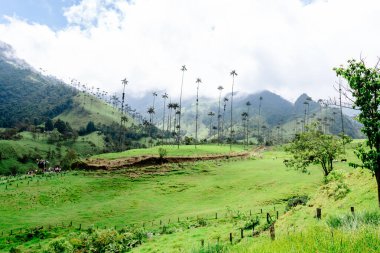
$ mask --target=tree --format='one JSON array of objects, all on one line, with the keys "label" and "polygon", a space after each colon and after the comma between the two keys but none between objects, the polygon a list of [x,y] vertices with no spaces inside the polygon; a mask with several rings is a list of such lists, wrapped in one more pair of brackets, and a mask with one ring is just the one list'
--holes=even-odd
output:
[{"label": "tree", "polygon": [[227,104],[228,100],[229,101],[227,97],[224,97],[223,102],[224,102],[223,106],[223,110],[222,123],[222,135],[224,139],[224,127],[225,119],[225,115]]},{"label": "tree", "polygon": [[163,140],[165,131],[165,115],[166,103],[166,99],[168,99],[168,94],[166,92],[162,95],[163,101],[164,99],[163,108],[163,116],[162,131],[162,142],[163,144]]},{"label": "tree", "polygon": [[247,110],[247,120],[246,125],[247,123],[246,130],[246,138],[247,144],[248,146],[249,140],[249,109],[251,105],[250,101],[248,101],[246,102]]},{"label": "tree", "polygon": [[93,132],[97,130],[93,121],[89,121],[86,127],[86,133],[88,134]]},{"label": "tree", "polygon": [[[247,124],[248,114],[247,112],[243,112],[241,115],[242,117],[243,133],[243,140],[244,146],[247,145],[248,145],[248,141],[247,132],[248,126]],[[247,144],[246,142],[247,140]]]},{"label": "tree", "polygon": [[232,70],[230,73],[230,74],[232,77],[233,78],[232,83],[231,101],[231,110],[230,115],[231,113],[230,126],[230,151],[232,148],[233,137],[232,139],[233,132],[233,127],[232,129],[233,121],[233,97],[234,81],[236,75],[237,77],[237,74],[235,70]]},{"label": "tree", "polygon": [[56,128],[57,129],[59,133],[64,134],[66,132],[67,128],[65,122],[60,119],[56,119],[58,120],[54,123],[54,128]]},{"label": "tree", "polygon": [[195,149],[198,141],[198,113],[199,97],[199,87],[200,83],[202,83],[201,79],[199,78],[198,77],[196,81],[197,85],[197,89],[196,102],[196,125],[195,142]]},{"label": "tree", "polygon": [[259,103],[258,118],[258,140],[260,137],[260,125],[261,117],[260,119],[261,115],[261,105],[263,98],[261,95],[259,99]]},{"label": "tree", "polygon": [[[159,96],[158,95],[157,92],[154,92],[152,93],[153,97],[153,102],[152,107],[154,111],[155,109],[155,97]],[[154,114],[153,117],[151,119],[151,124],[154,125]]]},{"label": "tree", "polygon": [[367,67],[362,59],[360,62],[353,59],[348,61],[348,66],[346,67],[341,66],[338,68],[333,68],[337,75],[346,79],[348,83],[349,87],[347,90],[353,97],[352,101],[355,107],[360,110],[358,117],[359,122],[363,124],[362,132],[367,136],[366,149],[362,146],[357,149],[355,153],[362,162],[362,165],[354,164],[350,164],[355,167],[359,166],[371,170],[375,175],[378,187],[378,203],[380,208],[380,71],[377,63],[375,67]]},{"label": "tree", "polygon": [[285,150],[294,156],[290,160],[285,160],[285,165],[288,167],[293,167],[306,173],[308,165],[315,164],[320,164],[325,177],[333,170],[333,160],[343,153],[343,144],[350,141],[349,137],[340,138],[336,136],[324,134],[318,129],[317,123],[307,126],[305,132],[298,134],[294,140]]},{"label": "tree", "polygon": [[182,93],[184,77],[184,72],[187,71],[186,67],[184,64],[181,69],[182,73],[182,78],[181,87],[180,96],[179,109],[178,126],[177,143],[178,149],[179,147],[180,139],[181,125],[181,121],[182,105]]},{"label": "tree", "polygon": [[213,117],[215,114],[215,113],[211,111],[211,112],[208,113],[208,116],[210,116],[210,125],[209,130],[210,140],[212,136],[212,129]]},{"label": "tree", "polygon": [[45,131],[52,131],[54,129],[54,125],[52,120],[49,118],[48,118],[45,123]]},{"label": "tree", "polygon": [[121,105],[121,113],[120,124],[119,141],[119,146],[122,151],[123,149],[124,138],[123,129],[123,117],[122,117],[124,114],[124,109],[125,91],[125,87],[128,83],[127,79],[125,77],[122,81],[121,79],[123,85],[123,89]]},{"label": "tree", "polygon": [[151,139],[151,131],[153,126],[152,122],[153,116],[155,113],[155,111],[153,107],[149,107],[147,111],[147,112],[149,115],[149,136]]},{"label": "tree", "polygon": [[224,88],[222,87],[224,86],[218,86],[219,93],[219,97],[218,112],[217,118],[218,122],[218,144],[220,144],[220,131],[221,125],[220,127],[221,121],[220,123],[221,119],[222,116],[220,111],[221,99],[221,94]]}]

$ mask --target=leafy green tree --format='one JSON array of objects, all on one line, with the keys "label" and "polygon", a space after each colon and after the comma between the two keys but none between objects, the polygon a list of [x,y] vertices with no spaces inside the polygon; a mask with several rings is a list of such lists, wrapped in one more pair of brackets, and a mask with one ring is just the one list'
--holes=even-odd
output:
[{"label": "leafy green tree", "polygon": [[357,61],[353,59],[348,61],[348,67],[333,68],[339,77],[340,75],[347,80],[349,87],[349,91],[353,98],[354,106],[360,110],[358,117],[358,119],[363,125],[362,131],[368,138],[366,142],[366,149],[362,146],[356,150],[356,154],[362,162],[362,165],[354,164],[350,164],[355,167],[359,166],[371,170],[375,175],[377,183],[379,208],[380,206],[380,71],[377,65],[372,68],[365,65],[364,61]]},{"label": "leafy green tree", "polygon": [[86,131],[88,134],[93,132],[97,130],[93,121],[89,121],[86,127]]},{"label": "leafy green tree", "polygon": [[52,120],[50,118],[46,120],[45,125],[45,130],[48,131],[52,131],[54,129],[54,125]]},{"label": "leafy green tree", "polygon": [[76,151],[72,149],[71,149],[67,151],[67,152],[63,158],[61,162],[61,164],[62,168],[66,170],[71,169],[71,166],[73,163],[77,158],[78,157]]},{"label": "leafy green tree", "polygon": [[332,135],[323,134],[318,128],[318,124],[312,124],[306,127],[306,131],[296,136],[293,142],[286,147],[286,151],[292,155],[292,158],[284,161],[285,165],[288,167],[293,167],[307,173],[307,167],[312,164],[320,164],[325,177],[333,170],[333,160],[337,158],[340,155],[344,153],[343,144],[350,141],[349,137],[345,136],[342,138]]},{"label": "leafy green tree", "polygon": [[60,119],[56,119],[58,120],[54,123],[54,128],[56,128],[57,129],[59,133],[64,134],[66,131],[66,123]]}]

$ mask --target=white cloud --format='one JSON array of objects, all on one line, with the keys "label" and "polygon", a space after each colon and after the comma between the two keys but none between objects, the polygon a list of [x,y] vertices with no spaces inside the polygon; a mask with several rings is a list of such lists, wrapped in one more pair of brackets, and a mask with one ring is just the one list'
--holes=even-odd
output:
[{"label": "white cloud", "polygon": [[44,25],[27,23],[16,18],[8,18],[8,23],[0,25],[0,38],[14,47],[18,55],[37,67],[41,67],[60,77],[73,77],[89,85],[112,91],[120,90],[121,86],[120,80],[125,77],[131,81],[128,90],[135,94],[154,89],[161,90],[166,89],[174,97],[178,97],[181,78],[180,66],[186,63],[188,70],[185,75],[184,94],[194,94],[196,77],[201,77],[204,84],[200,91],[204,95],[217,95],[217,86],[223,85],[226,93],[230,90],[231,78],[228,73],[235,68],[239,75],[236,80],[236,88],[241,91],[250,92],[266,89],[278,92],[285,97],[295,99],[301,92],[306,92],[314,98],[325,98],[334,95],[332,86],[336,79],[332,69],[352,57],[367,56],[368,62],[374,61],[379,54],[380,35],[377,31],[380,21],[377,16],[380,11],[380,2],[375,0],[319,0],[311,1],[289,0],[191,0],[135,0],[134,4],[123,0],[82,0],[82,2],[65,10],[68,26],[64,29],[55,31]]}]

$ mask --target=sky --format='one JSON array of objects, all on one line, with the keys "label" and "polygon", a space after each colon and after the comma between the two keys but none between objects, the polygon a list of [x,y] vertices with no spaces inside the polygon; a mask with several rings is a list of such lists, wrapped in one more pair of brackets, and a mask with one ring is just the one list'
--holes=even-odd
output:
[{"label": "sky", "polygon": [[0,0],[0,39],[13,47],[17,56],[25,60],[37,69],[41,69],[68,82],[73,79],[112,93],[122,90],[121,80],[125,78],[129,81],[125,91],[136,97],[153,90],[167,91],[174,100],[179,97],[182,77],[181,66],[186,64],[187,70],[184,74],[183,93],[185,97],[196,94],[196,79],[201,77],[200,95],[217,97],[219,93],[217,87],[221,85],[226,93],[231,91],[232,78],[230,72],[236,70],[234,89],[243,93],[252,93],[264,90],[269,90],[293,101],[302,93],[307,93],[315,100],[337,96],[333,86],[338,80],[332,68],[346,63],[348,59],[363,57],[368,65],[374,65],[380,55],[380,17],[380,1],[374,0],[188,0]]}]

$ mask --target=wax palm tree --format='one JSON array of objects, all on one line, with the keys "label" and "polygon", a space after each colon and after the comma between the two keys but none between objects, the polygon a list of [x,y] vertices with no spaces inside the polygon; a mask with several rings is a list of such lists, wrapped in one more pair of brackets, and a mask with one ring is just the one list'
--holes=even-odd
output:
[{"label": "wax palm tree", "polygon": [[179,149],[180,138],[181,126],[181,121],[182,105],[182,93],[184,77],[184,72],[187,71],[186,67],[184,64],[181,69],[182,73],[182,77],[181,88],[180,94],[179,111],[178,128],[177,143]]},{"label": "wax palm tree", "polygon": [[179,117],[180,113],[179,108],[179,104],[177,103],[173,103],[174,116],[173,129],[173,135],[176,135],[176,138],[178,138],[178,135],[177,130],[179,130],[179,125],[177,125],[177,117]]},{"label": "wax palm tree", "polygon": [[247,127],[246,132],[247,144],[248,146],[249,138],[249,110],[251,105],[250,101],[248,101],[246,102],[247,110],[247,123],[246,121]]},{"label": "wax palm tree", "polygon": [[155,113],[155,111],[153,107],[149,107],[147,111],[147,112],[149,115],[149,125],[150,123],[149,130],[149,136],[151,139],[151,135],[152,125],[153,127],[152,123],[152,120],[153,116]]},{"label": "wax palm tree", "polygon": [[211,112],[208,113],[208,116],[210,116],[210,125],[209,129],[210,141],[211,139],[212,133],[212,129],[213,117],[215,114],[215,113],[211,111]]},{"label": "wax palm tree", "polygon": [[199,78],[196,79],[197,86],[196,103],[196,124],[195,141],[195,148],[197,147],[198,137],[198,113],[199,97],[199,87],[200,83],[202,83],[201,79]]},{"label": "wax palm tree", "polygon": [[124,109],[125,91],[125,87],[128,83],[127,79],[125,77],[122,81],[121,79],[123,86],[122,100],[121,107],[121,114],[120,125],[119,142],[119,146],[122,151],[123,149],[123,144],[124,140],[123,136],[124,136],[122,132],[123,130],[123,123]]},{"label": "wax palm tree", "polygon": [[223,102],[224,102],[223,106],[223,110],[222,123],[222,135],[224,139],[224,127],[225,119],[225,115],[227,104],[227,102],[230,100],[226,97],[224,97]]},{"label": "wax palm tree", "polygon": [[231,101],[231,110],[230,114],[231,112],[230,127],[230,150],[232,150],[232,141],[233,127],[232,129],[233,123],[233,97],[234,81],[236,75],[237,77],[237,74],[235,70],[232,70],[230,73],[230,74],[232,77],[233,78],[232,83]]},{"label": "wax palm tree", "polygon": [[259,98],[259,106],[258,121],[258,138],[260,138],[260,131],[261,115],[261,106],[263,98],[261,95]]},{"label": "wax palm tree", "polygon": [[[155,109],[155,99],[158,95],[157,92],[152,92],[153,100],[152,107],[154,111]],[[151,117],[151,122],[150,122],[153,126],[154,124],[154,114],[152,118]]]},{"label": "wax palm tree", "polygon": [[244,112],[240,115],[242,116],[243,134],[244,137],[243,138],[244,147],[246,145],[247,133],[247,122],[248,114],[247,112]]},{"label": "wax palm tree", "polygon": [[218,129],[217,127],[218,133],[218,143],[220,146],[220,136],[221,120],[222,117],[220,109],[221,103],[221,95],[223,88],[224,90],[223,86],[218,86],[219,94],[218,112],[218,117],[217,115],[218,123]]},{"label": "wax palm tree", "polygon": [[163,142],[164,135],[165,129],[165,117],[166,101],[167,97],[168,99],[168,95],[166,92],[162,95],[163,101],[164,99],[163,112],[162,128],[162,144]]},{"label": "wax palm tree", "polygon": [[173,103],[170,102],[172,101],[170,101],[167,107],[168,107],[169,112],[168,113],[168,120],[167,127],[167,131],[170,131],[171,129],[171,121],[172,117]]}]

